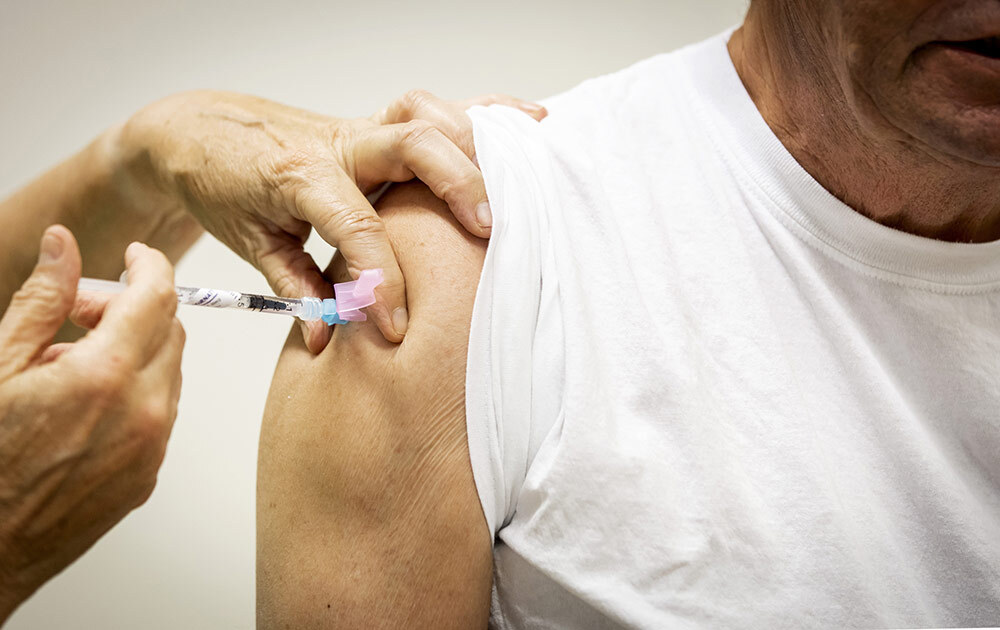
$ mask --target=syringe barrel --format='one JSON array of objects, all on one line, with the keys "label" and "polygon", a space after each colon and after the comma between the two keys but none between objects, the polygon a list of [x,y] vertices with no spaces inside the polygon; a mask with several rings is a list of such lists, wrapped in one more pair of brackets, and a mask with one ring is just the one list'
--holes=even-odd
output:
[{"label": "syringe barrel", "polygon": [[119,282],[100,279],[86,278],[81,278],[78,283],[78,290],[83,291],[105,293],[120,293],[124,291],[127,285],[123,282]]},{"label": "syringe barrel", "polygon": [[[211,307],[216,308],[231,308],[266,313],[288,315],[301,317],[304,310],[312,311],[316,309],[310,305],[303,308],[306,300],[319,301],[312,298],[299,299],[269,296],[233,291],[178,286],[175,290],[180,304]],[[320,314],[313,318],[319,319]]]},{"label": "syringe barrel", "polygon": [[[375,302],[372,289],[381,282],[381,270],[366,270],[359,281],[336,284],[333,289],[352,307],[342,312],[338,309],[338,300],[331,298],[321,299],[316,297],[288,298],[204,288],[176,286],[175,291],[179,304],[221,308],[228,308],[294,316],[306,321],[321,320],[330,325],[364,320],[365,316],[357,310]],[[120,293],[126,289],[126,274],[122,274],[122,279],[118,282],[86,278],[79,280],[78,290],[85,291],[111,293]]]},{"label": "syringe barrel", "polygon": [[175,291],[179,304],[202,306],[217,308],[248,308],[248,304],[244,305],[239,304],[244,294],[234,291],[220,290],[203,288],[176,286]]}]

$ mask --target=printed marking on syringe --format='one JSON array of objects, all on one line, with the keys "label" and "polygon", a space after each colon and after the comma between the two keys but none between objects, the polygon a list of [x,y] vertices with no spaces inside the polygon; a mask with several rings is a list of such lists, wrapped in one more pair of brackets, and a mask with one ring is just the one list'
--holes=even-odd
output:
[{"label": "printed marking on syringe", "polygon": [[238,292],[213,290],[211,289],[203,289],[188,287],[176,287],[176,293],[180,302],[184,304],[221,308],[232,306],[242,306],[246,308],[245,304],[240,305],[240,299],[243,295]]},{"label": "printed marking on syringe", "polygon": [[277,312],[292,311],[291,305],[285,302],[269,299],[260,295],[246,295],[249,299],[249,307],[251,310]]}]

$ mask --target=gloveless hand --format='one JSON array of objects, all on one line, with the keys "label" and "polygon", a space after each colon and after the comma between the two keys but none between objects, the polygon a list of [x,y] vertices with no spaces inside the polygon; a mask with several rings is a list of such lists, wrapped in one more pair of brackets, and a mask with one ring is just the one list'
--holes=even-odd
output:
[{"label": "gloveless hand", "polygon": [[[0,606],[0,623],[43,582],[67,566],[132,509],[144,502],[153,488],[176,413],[181,381],[180,363],[185,333],[174,316],[176,305],[172,268],[162,253],[134,242],[125,253],[129,284],[125,291],[109,301],[74,301],[82,262],[74,237],[65,227],[53,226],[43,236],[39,261],[30,277],[14,297],[0,324]],[[76,343],[49,345],[68,315],[79,325],[94,328]]]},{"label": "gloveless hand", "polygon": [[[539,120],[545,116],[545,109],[507,96],[491,96],[460,102],[444,102],[425,92],[411,92],[369,119],[339,119],[300,110],[258,98],[231,93],[204,91],[172,96],[137,113],[122,130],[122,143],[140,185],[175,196],[208,231],[264,273],[273,290],[282,296],[332,297],[332,288],[303,246],[312,229],[341,251],[354,278],[364,269],[383,268],[386,280],[377,290],[377,303],[368,309],[387,340],[399,342],[408,327],[404,281],[381,220],[365,196],[384,183],[418,178],[448,204],[459,221],[475,236],[488,237],[491,221],[483,179],[474,159],[471,122],[464,110],[474,104],[500,103],[517,107]],[[319,352],[329,339],[330,329],[318,321],[302,326],[311,352]]]}]

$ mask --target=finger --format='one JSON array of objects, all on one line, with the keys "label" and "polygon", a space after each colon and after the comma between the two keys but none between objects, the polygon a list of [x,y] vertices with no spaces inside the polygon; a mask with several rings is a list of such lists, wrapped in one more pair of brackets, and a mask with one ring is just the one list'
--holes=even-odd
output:
[{"label": "finger", "polygon": [[372,121],[378,125],[382,125],[402,123],[418,118],[417,111],[424,107],[428,101],[440,101],[437,97],[428,91],[416,89],[408,91],[371,117]]},{"label": "finger", "polygon": [[67,342],[51,344],[43,350],[37,361],[37,364],[42,365],[56,360],[68,351],[73,348],[74,344]]},{"label": "finger", "polygon": [[436,128],[425,121],[417,120],[402,124],[373,127],[359,134],[353,149],[357,175],[360,179],[381,178],[385,181],[405,181],[411,173],[424,182],[436,195],[447,203],[460,223],[473,234],[485,238],[489,237],[492,218],[481,172],[465,154]]},{"label": "finger", "polygon": [[105,352],[109,352],[129,365],[136,366],[144,365],[164,342],[175,314],[177,305],[171,264],[162,253],[141,243],[132,243],[126,250],[125,259],[128,276],[128,287],[108,304],[99,323],[93,331],[79,343],[102,343]]},{"label": "finger", "polygon": [[105,310],[116,294],[103,293],[87,291],[77,292],[76,298],[69,316],[71,321],[78,326],[87,329],[93,329],[100,321]]},{"label": "finger", "polygon": [[68,342],[61,342],[49,346],[44,350],[39,358],[39,363],[42,364],[49,363],[56,360],[68,351],[73,348],[74,343]]},{"label": "finger", "polygon": [[48,227],[41,240],[39,258],[31,275],[15,294],[0,323],[0,381],[20,371],[36,360],[45,347],[49,345],[71,310],[81,272],[81,258],[75,239],[68,229],[59,225]]},{"label": "finger", "polygon": [[412,120],[424,120],[434,125],[460,148],[468,156],[475,162],[475,150],[471,120],[466,113],[467,109],[475,105],[483,105],[500,104],[520,109],[537,120],[541,120],[547,116],[547,110],[540,105],[502,94],[491,94],[455,102],[445,101],[424,90],[413,90],[403,96],[373,118],[375,122],[382,125],[408,122]]},{"label": "finger", "polygon": [[[311,256],[305,252],[301,242],[290,239],[279,239],[263,249],[266,251],[258,257],[260,269],[272,288],[278,295],[297,298],[308,296],[322,299],[334,297],[332,285],[327,281]],[[325,348],[332,335],[332,328],[323,321],[314,321],[308,322],[299,320],[305,343],[310,352],[317,354]]]},{"label": "finger", "polygon": [[380,124],[384,125],[399,124],[417,120],[426,121],[435,127],[456,145],[472,160],[475,155],[471,121],[462,108],[440,99],[428,92],[420,90],[413,90],[397,101],[386,110]]},{"label": "finger", "polygon": [[139,387],[152,402],[163,406],[162,410],[167,424],[165,438],[168,437],[176,416],[182,381],[181,367],[183,351],[186,340],[186,334],[179,320],[173,318],[170,324],[166,339],[156,353],[142,370],[139,377],[140,381]]},{"label": "finger", "polygon": [[376,288],[376,303],[367,309],[387,340],[399,343],[406,331],[408,321],[403,278],[383,223],[368,201],[355,184],[339,171],[331,169],[326,179],[315,181],[305,189],[297,192],[295,197],[299,212],[310,222],[325,241],[338,248],[344,257],[352,277],[357,278],[362,270],[382,268],[385,281]]},{"label": "finger", "polygon": [[498,94],[492,94],[464,100],[458,102],[460,108],[464,111],[471,107],[476,105],[487,106],[495,104],[516,108],[524,112],[539,122],[548,116],[548,110],[540,104],[516,98],[508,95]]},{"label": "finger", "polygon": [[[373,122],[377,124],[391,124],[407,122],[411,120],[424,117],[421,111],[426,112],[427,105],[435,101],[448,103],[423,90],[411,90],[372,117]],[[505,105],[519,109],[538,121],[544,119],[548,113],[545,107],[535,103],[507,95],[501,94],[491,94],[458,101],[453,103],[459,110],[463,111],[475,105],[487,106],[493,104]]]}]

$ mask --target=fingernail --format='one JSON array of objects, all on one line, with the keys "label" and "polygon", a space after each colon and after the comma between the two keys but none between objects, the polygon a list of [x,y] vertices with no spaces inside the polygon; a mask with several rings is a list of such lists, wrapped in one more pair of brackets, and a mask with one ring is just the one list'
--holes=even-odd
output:
[{"label": "fingernail", "polygon": [[400,335],[405,335],[408,325],[408,314],[407,309],[403,307],[396,308],[392,315],[392,322],[395,332]]},{"label": "fingernail", "polygon": [[486,200],[477,206],[476,212],[477,220],[481,227],[488,228],[492,226],[492,215],[489,203]]},{"label": "fingernail", "polygon": [[56,261],[61,257],[64,248],[62,241],[53,233],[46,231],[43,236],[40,246],[40,250],[38,262],[44,264]]},{"label": "fingernail", "polygon": [[540,115],[547,115],[547,111],[545,107],[534,103],[521,103],[521,109],[530,115],[534,117]]}]

